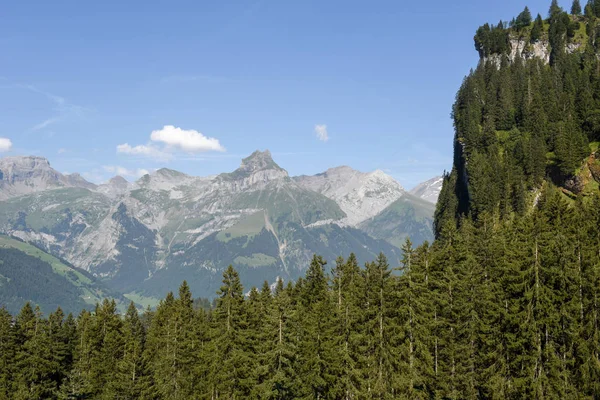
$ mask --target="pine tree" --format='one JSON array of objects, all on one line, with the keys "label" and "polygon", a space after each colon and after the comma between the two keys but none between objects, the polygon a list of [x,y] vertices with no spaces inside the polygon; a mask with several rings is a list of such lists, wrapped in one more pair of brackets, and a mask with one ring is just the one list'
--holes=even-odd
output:
[{"label": "pine tree", "polygon": [[543,32],[543,22],[542,18],[540,14],[538,14],[534,22],[534,24],[531,31],[530,38],[530,43],[534,43],[541,39]]},{"label": "pine tree", "polygon": [[579,0],[573,0],[572,6],[571,9],[571,14],[576,16],[580,16],[582,12],[582,8]]},{"label": "pine tree", "polygon": [[117,393],[127,399],[134,399],[140,397],[145,385],[146,376],[144,376],[147,372],[145,366],[143,356],[143,351],[145,339],[145,330],[139,317],[135,304],[131,302],[127,310],[123,323],[123,355],[116,365],[117,371],[116,379],[114,383]]},{"label": "pine tree", "polygon": [[171,292],[159,306],[152,319],[152,323],[148,333],[145,360],[152,371],[152,384],[147,384],[146,392],[155,392],[166,398],[183,398],[192,396],[198,383],[194,372],[197,359],[197,345],[194,327],[195,318],[192,295],[186,281],[179,287],[179,297],[175,298]]},{"label": "pine tree", "polygon": [[381,399],[392,398],[399,389],[399,385],[394,378],[398,372],[397,358],[395,352],[395,340],[398,336],[399,328],[394,310],[393,287],[393,281],[386,257],[381,253],[375,262],[368,263],[364,272],[366,299],[365,319],[363,323],[366,330],[367,341],[366,358],[363,362],[365,366],[365,383],[367,393],[372,393],[373,398]]},{"label": "pine tree", "polygon": [[562,10],[560,6],[558,4],[558,0],[552,0],[551,5],[549,11],[549,17],[552,18],[562,12]]},{"label": "pine tree", "polygon": [[336,345],[339,349],[338,352],[341,356],[340,375],[337,385],[338,396],[347,399],[355,398],[361,395],[362,380],[360,368],[361,356],[360,347],[364,337],[361,321],[364,287],[364,282],[355,255],[351,254],[346,262],[342,257],[338,258],[333,273],[333,294],[335,299],[336,321]]},{"label": "pine tree", "polygon": [[0,309],[0,398],[9,398],[9,395],[14,392],[14,378],[15,358],[18,349],[16,339],[16,332],[13,326],[13,318],[3,306]]},{"label": "pine tree", "polygon": [[215,327],[213,339],[215,343],[216,358],[214,356],[210,382],[212,386],[210,390],[211,396],[230,398],[241,398],[249,396],[252,388],[252,383],[249,379],[255,367],[251,362],[249,354],[245,352],[245,345],[248,326],[248,318],[244,302],[243,290],[238,273],[230,265],[223,275],[223,284],[218,292],[217,308],[215,310]]},{"label": "pine tree", "polygon": [[[427,385],[427,379],[431,377],[431,370],[432,362],[429,352],[427,341],[428,336],[430,306],[423,288],[425,284],[423,270],[419,271],[417,258],[417,252],[413,249],[411,241],[407,238],[402,248],[403,254],[402,265],[399,269],[401,276],[396,282],[394,291],[395,299],[395,309],[398,316],[399,329],[395,344],[397,347],[399,358],[398,374],[395,378],[399,394],[406,398],[415,399],[426,399],[430,397]],[[422,249],[419,254],[426,257]],[[427,263],[426,259],[420,262]]]},{"label": "pine tree", "polygon": [[57,388],[57,384],[52,378],[52,373],[55,367],[51,351],[51,341],[48,321],[43,319],[40,309],[36,306],[34,311],[28,302],[23,308],[17,318],[16,324],[19,347],[16,357],[16,365],[18,373],[16,375],[16,389],[12,397],[16,399],[41,398],[50,398]]},{"label": "pine tree", "polygon": [[60,398],[82,398],[91,397],[93,392],[92,383],[93,379],[91,376],[94,350],[92,344],[92,337],[94,333],[93,326],[93,318],[91,313],[86,310],[82,310],[76,321],[76,343],[73,349],[73,365],[66,378],[63,382],[60,389]]},{"label": "pine tree", "polygon": [[515,29],[520,30],[530,25],[532,21],[532,16],[530,11],[528,7],[525,7],[524,11],[519,14],[515,21]]},{"label": "pine tree", "polygon": [[325,261],[319,256],[314,255],[306,275],[306,279],[300,295],[299,313],[302,317],[298,326],[300,338],[298,345],[299,350],[296,369],[301,378],[301,396],[306,397],[320,399],[332,397],[335,386],[335,379],[339,370],[339,356],[333,339],[335,335],[335,325],[331,319],[334,314],[334,308],[332,299],[329,294],[327,278],[324,271]]},{"label": "pine tree", "polygon": [[[261,349],[262,355],[260,362],[259,380],[255,391],[257,397],[268,399],[289,399],[297,397],[297,393],[299,385],[297,375],[294,370],[296,351],[294,329],[294,312],[290,296],[292,288],[285,289],[282,280],[278,279],[273,298],[269,300],[270,307],[266,310],[264,332],[261,336],[262,344]],[[260,294],[266,297],[264,287]]]}]

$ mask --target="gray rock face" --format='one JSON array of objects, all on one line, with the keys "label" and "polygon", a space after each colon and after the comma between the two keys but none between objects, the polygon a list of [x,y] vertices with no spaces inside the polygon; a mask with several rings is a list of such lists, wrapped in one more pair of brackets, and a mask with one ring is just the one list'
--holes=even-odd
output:
[{"label": "gray rock face", "polygon": [[242,160],[240,167],[232,173],[226,173],[219,175],[216,181],[223,189],[230,190],[236,192],[247,190],[261,190],[270,182],[288,178],[288,173],[273,161],[270,152],[267,150],[263,152],[257,151],[248,157]]},{"label": "gray rock face", "polygon": [[336,202],[347,215],[340,223],[354,227],[377,214],[402,196],[405,192],[402,186],[392,177],[379,170],[369,173],[363,173],[346,166],[329,169],[323,173],[312,176],[302,176],[294,178],[299,185],[305,188],[322,194]]},{"label": "gray rock face", "polygon": [[441,190],[443,182],[443,178],[438,176],[431,179],[418,185],[410,191],[410,195],[411,194],[422,199],[434,204],[436,204]]},{"label": "gray rock face", "polygon": [[92,189],[96,186],[88,182],[78,174],[64,175],[53,169],[47,159],[40,157],[28,156],[26,157],[8,157],[0,159],[0,200],[3,200],[27,194],[64,187],[80,187]]},{"label": "gray rock face", "polygon": [[[511,51],[507,54],[510,62],[514,62],[516,58],[520,56],[523,60],[529,60],[535,58],[541,59],[544,63],[548,64],[550,61],[550,56],[551,50],[548,40],[539,40],[531,44],[526,38],[517,38],[513,37],[510,40]],[[481,59],[485,62],[490,61],[497,65],[498,69],[501,65],[503,55],[497,54],[493,54],[488,57],[484,57]],[[581,45],[576,43],[570,43],[566,45],[565,51],[570,55],[581,48]]]}]

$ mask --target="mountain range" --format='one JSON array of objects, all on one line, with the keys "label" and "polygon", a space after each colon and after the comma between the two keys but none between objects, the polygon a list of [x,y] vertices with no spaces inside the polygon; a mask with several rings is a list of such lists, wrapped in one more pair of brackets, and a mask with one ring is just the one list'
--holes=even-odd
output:
[{"label": "mountain range", "polygon": [[408,237],[416,244],[432,239],[432,219],[441,179],[435,178],[408,192],[395,179],[381,171],[363,173],[344,166],[330,169],[318,175],[292,177],[275,162],[268,150],[253,152],[235,171],[207,177],[196,177],[168,169],[160,169],[132,183],[118,176],[101,185],[90,183],[78,174],[65,175],[53,169],[46,159],[38,157],[7,157],[0,160],[0,233],[31,244],[89,274],[113,290],[123,293],[140,303],[149,303],[176,288],[186,279],[195,294],[211,298],[220,285],[222,271],[231,263],[238,270],[245,286],[261,285],[263,281],[273,282],[278,278],[295,279],[304,273],[313,254],[320,254],[332,264],[337,257],[355,252],[360,262],[370,261],[381,252],[387,255],[392,265],[399,263],[401,243]]}]

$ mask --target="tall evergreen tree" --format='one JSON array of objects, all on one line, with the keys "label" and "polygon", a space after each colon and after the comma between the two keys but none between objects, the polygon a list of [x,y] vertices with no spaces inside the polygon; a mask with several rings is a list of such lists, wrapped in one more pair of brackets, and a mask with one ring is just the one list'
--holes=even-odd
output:
[{"label": "tall evergreen tree", "polygon": [[532,21],[532,16],[530,11],[528,7],[525,7],[524,11],[519,14],[515,21],[515,29],[520,30],[530,25]]},{"label": "tall evergreen tree", "polygon": [[579,0],[573,0],[572,6],[571,9],[571,14],[576,16],[580,16],[582,13],[582,8]]},{"label": "tall evergreen tree", "polygon": [[117,364],[117,373],[115,382],[113,384],[117,393],[127,399],[134,399],[140,397],[147,383],[145,374],[147,373],[143,355],[143,351],[145,339],[145,330],[141,321],[134,303],[131,302],[124,317],[123,328],[123,355]]},{"label": "tall evergreen tree", "polygon": [[215,321],[217,325],[214,331],[216,357],[214,357],[210,382],[212,386],[210,389],[211,397],[240,398],[249,396],[252,388],[252,381],[249,379],[255,367],[251,362],[249,355],[245,350],[245,345],[248,323],[247,315],[244,304],[243,288],[240,281],[239,274],[230,265],[223,275],[223,284],[218,292],[217,307],[215,311]]},{"label": "tall evergreen tree", "polygon": [[16,332],[13,325],[13,318],[3,306],[0,309],[0,398],[9,398],[9,395],[15,391],[13,386],[14,380],[13,375],[15,372],[15,360],[17,349]]}]

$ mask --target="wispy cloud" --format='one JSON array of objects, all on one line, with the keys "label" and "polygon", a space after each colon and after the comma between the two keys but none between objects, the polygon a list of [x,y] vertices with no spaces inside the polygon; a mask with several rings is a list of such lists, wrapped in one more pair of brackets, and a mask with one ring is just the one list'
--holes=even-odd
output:
[{"label": "wispy cloud", "polygon": [[12,148],[12,142],[10,139],[6,138],[0,138],[0,153],[3,152],[7,152],[11,150]]},{"label": "wispy cloud", "polygon": [[195,130],[187,130],[176,127],[172,125],[166,125],[162,129],[153,131],[150,136],[150,143],[143,145],[137,145],[133,146],[128,143],[118,145],[116,149],[118,153],[153,158],[167,161],[173,158],[175,152],[181,152],[191,154],[196,154],[210,152],[225,152],[226,150],[216,138],[206,136]]},{"label": "wispy cloud", "polygon": [[52,110],[53,108],[54,115],[34,125],[27,131],[32,132],[43,130],[59,122],[72,118],[82,118],[91,109],[71,103],[61,96],[42,90],[35,86],[30,84],[15,84],[10,86],[23,89],[42,96],[49,100],[53,105]]},{"label": "wispy cloud", "polygon": [[65,148],[62,148],[58,149],[57,153],[59,154],[63,154],[67,152],[68,150]]},{"label": "wispy cloud", "polygon": [[41,130],[61,120],[61,117],[57,116],[55,116],[47,119],[38,124],[34,125],[30,130],[31,132]]},{"label": "wispy cloud", "polygon": [[314,126],[316,127],[314,128],[316,135],[318,139],[326,143],[329,139],[327,127],[328,126],[324,124],[320,125],[319,124]]}]

